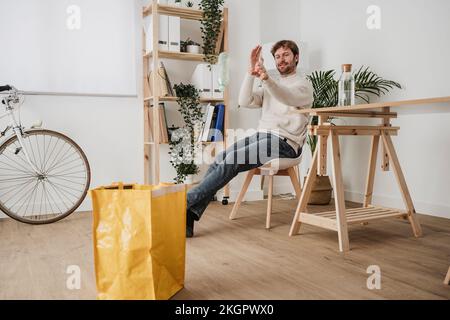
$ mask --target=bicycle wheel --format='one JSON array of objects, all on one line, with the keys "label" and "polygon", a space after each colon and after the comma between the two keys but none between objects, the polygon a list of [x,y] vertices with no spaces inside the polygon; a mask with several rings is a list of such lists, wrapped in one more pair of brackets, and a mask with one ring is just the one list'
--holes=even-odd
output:
[{"label": "bicycle wheel", "polygon": [[13,136],[0,145],[0,209],[13,219],[30,224],[43,224],[55,222],[67,216],[77,209],[86,196],[90,183],[90,169],[88,161],[83,151],[73,140],[62,134],[54,131],[43,129],[25,131],[23,136],[24,148],[28,154],[30,160],[39,172],[37,173],[32,169],[18,140],[17,136]]}]

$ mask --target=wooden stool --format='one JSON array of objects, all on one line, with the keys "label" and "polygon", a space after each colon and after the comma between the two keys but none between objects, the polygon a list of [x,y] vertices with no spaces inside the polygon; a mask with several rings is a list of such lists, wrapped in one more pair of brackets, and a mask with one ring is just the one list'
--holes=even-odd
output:
[{"label": "wooden stool", "polygon": [[289,176],[295,190],[297,201],[300,197],[301,193],[301,188],[300,177],[297,166],[301,163],[302,154],[298,158],[283,158],[271,160],[262,166],[258,168],[250,170],[247,175],[244,183],[231,212],[229,217],[231,220],[235,219],[239,207],[242,201],[250,183],[254,175],[260,175],[264,178],[266,175],[269,180],[269,186],[266,219],[266,228],[270,230],[270,223],[272,207],[273,185],[273,180],[274,176]]}]

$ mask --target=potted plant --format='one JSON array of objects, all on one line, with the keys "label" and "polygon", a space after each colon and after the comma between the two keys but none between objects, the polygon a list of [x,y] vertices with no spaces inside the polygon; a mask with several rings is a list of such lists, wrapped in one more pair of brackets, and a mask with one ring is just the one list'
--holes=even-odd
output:
[{"label": "potted plant", "polygon": [[199,92],[193,85],[180,83],[180,84],[174,86],[177,97],[177,101],[180,107],[178,111],[180,112],[183,118],[185,126],[175,130],[171,134],[171,138],[169,142],[170,148],[170,162],[177,172],[177,175],[174,179],[176,183],[193,183],[192,176],[198,173],[199,168],[194,161],[195,159],[196,147],[194,134],[195,128],[202,119],[203,115],[201,111]]},{"label": "potted plant", "polygon": [[[354,74],[355,84],[355,97],[366,103],[370,103],[370,96],[374,96],[379,97],[386,94],[392,89],[397,88],[401,89],[401,85],[394,81],[384,79],[372,71],[367,67],[361,66],[359,70]],[[338,80],[335,80],[335,70],[327,71],[316,71],[306,77],[313,85],[314,93],[314,98],[312,108],[316,108],[333,107],[338,105]],[[332,189],[329,176],[317,176],[313,188],[308,204],[330,204]],[[318,141],[317,136],[307,136],[307,142],[311,150],[311,154],[314,154]],[[318,125],[318,117],[315,116],[311,120],[311,125]]]},{"label": "potted plant", "polygon": [[201,0],[199,6],[202,11],[203,9],[203,16],[201,20],[201,30],[203,43],[203,47],[204,61],[210,64],[217,64],[216,48],[216,44],[220,30],[222,19],[222,15],[224,0]]},{"label": "potted plant", "polygon": [[169,142],[170,148],[169,155],[170,153],[170,161],[171,165],[176,169],[177,175],[174,180],[177,184],[181,183],[190,184],[194,183],[194,175],[199,172],[199,168],[194,162],[194,148],[192,148],[191,142],[190,138],[191,132],[188,128],[180,128],[173,131],[171,138]]},{"label": "potted plant", "polygon": [[196,54],[200,53],[200,49],[201,45],[198,43],[194,41],[189,38],[187,38],[186,41],[181,41],[181,51],[183,52],[187,52]]}]

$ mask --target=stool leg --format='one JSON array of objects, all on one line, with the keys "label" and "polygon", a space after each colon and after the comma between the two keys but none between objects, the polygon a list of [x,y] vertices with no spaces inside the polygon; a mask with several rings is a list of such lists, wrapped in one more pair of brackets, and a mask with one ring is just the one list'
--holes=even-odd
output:
[{"label": "stool leg", "polygon": [[318,157],[318,148],[316,148],[314,152],[310,169],[299,200],[297,206],[292,224],[289,232],[289,236],[293,236],[298,234],[301,223],[300,220],[300,216],[303,211],[304,213],[312,191],[313,184],[316,178],[317,173]]},{"label": "stool leg", "polygon": [[269,181],[268,199],[267,208],[266,225],[266,229],[270,229],[270,221],[272,208],[272,204],[273,186],[273,180],[274,176],[272,175],[268,175]]},{"label": "stool leg", "polygon": [[447,274],[444,281],[444,284],[449,285],[450,281],[450,266],[447,273]]},{"label": "stool leg", "polygon": [[296,173],[294,167],[292,167],[287,169],[292,183],[295,191],[297,200],[299,200],[301,195],[302,190],[301,187],[299,180],[299,177]]},{"label": "stool leg", "polygon": [[247,190],[250,183],[252,179],[255,174],[257,169],[253,169],[248,172],[242,188],[237,198],[229,217],[231,220],[235,219],[236,214],[239,207]]}]

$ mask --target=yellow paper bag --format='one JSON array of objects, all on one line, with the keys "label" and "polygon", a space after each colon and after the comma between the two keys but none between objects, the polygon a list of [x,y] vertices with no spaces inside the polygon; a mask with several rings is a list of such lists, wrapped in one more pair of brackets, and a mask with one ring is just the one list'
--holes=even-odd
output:
[{"label": "yellow paper bag", "polygon": [[95,273],[97,289],[97,299],[142,299],[163,300],[168,299],[184,287],[185,267],[186,189],[186,185],[161,184],[156,186],[150,185],[127,185],[119,184],[106,187],[101,187],[90,191],[93,204],[93,232]]}]

